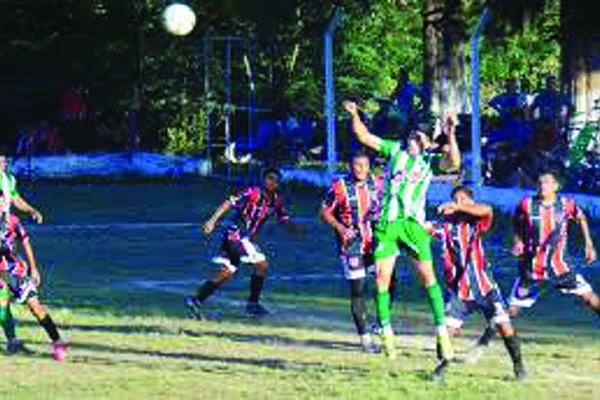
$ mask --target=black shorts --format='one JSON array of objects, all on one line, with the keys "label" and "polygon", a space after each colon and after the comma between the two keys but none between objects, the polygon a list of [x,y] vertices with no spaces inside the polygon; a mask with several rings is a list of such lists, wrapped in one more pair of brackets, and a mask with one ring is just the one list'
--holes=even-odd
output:
[{"label": "black shorts", "polygon": [[240,230],[236,228],[229,228],[225,233],[221,245],[221,254],[213,259],[212,261],[218,264],[223,265],[232,273],[236,272],[237,268],[243,263],[254,264],[265,261],[266,258],[257,244],[252,242],[248,236],[244,236]]}]

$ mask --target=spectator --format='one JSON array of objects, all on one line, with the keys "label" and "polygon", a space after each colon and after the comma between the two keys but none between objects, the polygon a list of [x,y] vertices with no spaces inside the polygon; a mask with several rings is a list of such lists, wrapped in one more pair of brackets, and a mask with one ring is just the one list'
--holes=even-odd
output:
[{"label": "spectator", "polygon": [[527,100],[525,95],[519,92],[518,83],[516,79],[512,78],[506,82],[506,91],[492,99],[488,104],[498,112],[501,118],[501,124],[500,129],[494,131],[488,136],[488,144],[502,143],[506,143],[518,149],[524,148],[530,139],[530,130],[528,124],[524,123],[525,112],[527,105]]},{"label": "spectator", "polygon": [[85,92],[82,85],[72,85],[63,92],[62,97],[61,114],[64,120],[82,120],[86,118],[87,114],[87,104],[85,98]]},{"label": "spectator", "polygon": [[552,75],[546,76],[546,88],[538,92],[529,110],[529,117],[535,120],[534,125],[534,129],[535,133],[533,146],[539,149],[548,150],[555,144],[567,144],[566,134],[564,131],[574,110],[573,106],[567,97],[559,93],[556,89],[556,77]]},{"label": "spectator", "polygon": [[97,146],[98,150],[103,150],[108,151],[123,147],[123,134],[126,129],[123,125],[118,122],[114,113],[110,113],[107,115],[99,115],[98,122],[96,128],[96,132]]},{"label": "spectator", "polygon": [[29,154],[33,155],[48,154],[55,154],[64,152],[67,150],[57,130],[46,121],[41,121],[34,130],[22,133],[17,146],[17,154],[21,155],[25,155]]},{"label": "spectator", "polygon": [[506,92],[496,96],[488,104],[497,111],[502,119],[504,124],[507,124],[513,121],[523,119],[526,106],[526,99],[525,95],[519,92],[518,84],[516,79],[512,78],[506,82]]},{"label": "spectator", "polygon": [[414,85],[410,81],[408,71],[402,67],[400,70],[396,87],[393,93],[393,100],[401,113],[405,116],[406,120],[410,120],[414,112],[414,104],[413,104],[416,91]]}]

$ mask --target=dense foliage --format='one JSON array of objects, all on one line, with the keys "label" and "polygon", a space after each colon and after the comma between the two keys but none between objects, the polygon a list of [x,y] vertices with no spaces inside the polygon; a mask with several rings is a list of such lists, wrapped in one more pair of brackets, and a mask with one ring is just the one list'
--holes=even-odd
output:
[{"label": "dense foliage", "polygon": [[[3,11],[0,54],[4,70],[2,106],[4,130],[15,130],[17,124],[46,118],[58,109],[60,91],[75,80],[88,86],[90,109],[123,116],[126,111],[140,109],[143,115],[142,146],[174,149],[169,142],[175,129],[199,110],[214,115],[212,122],[222,133],[222,115],[230,111],[238,119],[244,119],[244,110],[226,109],[226,40],[205,42],[204,36],[234,36],[240,39],[231,41],[231,103],[242,107],[248,104],[249,78],[244,60],[251,60],[255,105],[280,113],[289,108],[297,113],[319,117],[322,113],[323,86],[322,33],[335,7],[342,4],[344,13],[334,41],[337,96],[356,95],[366,99],[390,95],[396,84],[399,68],[406,67],[413,82],[420,83],[423,76],[423,0],[322,1],[314,0],[266,0],[188,1],[198,15],[198,25],[189,37],[171,37],[161,26],[161,12],[170,0],[87,0],[69,1],[49,0],[42,2],[28,0],[17,3],[0,2]],[[559,23],[559,0],[544,1],[526,22],[524,29],[505,29],[499,24],[491,24],[482,44],[482,70],[483,100],[502,90],[503,80],[512,76],[525,77],[532,89],[537,88],[543,74],[558,73],[559,57],[558,33]],[[459,26],[466,46],[483,7],[482,0],[462,0]],[[513,18],[497,11],[497,21]],[[209,85],[205,87],[204,71],[209,72]]]}]

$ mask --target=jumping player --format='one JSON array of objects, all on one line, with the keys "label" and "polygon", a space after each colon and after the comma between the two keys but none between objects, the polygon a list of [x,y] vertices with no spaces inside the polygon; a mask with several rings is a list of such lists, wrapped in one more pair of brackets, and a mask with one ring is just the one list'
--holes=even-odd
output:
[{"label": "jumping player", "polygon": [[[39,300],[37,290],[41,282],[41,276],[36,266],[36,259],[27,232],[16,215],[2,213],[2,218],[4,222],[0,261],[0,274],[2,278],[2,285],[0,301],[0,313],[9,314],[8,322],[3,325],[7,339],[7,353],[28,352],[16,337],[15,326],[6,296],[7,292],[14,302],[27,305],[32,314],[47,333],[52,343],[52,353],[55,359],[63,359],[66,355],[68,348],[68,343],[62,340],[56,326],[46,308]],[[25,253],[27,262],[19,258],[15,245],[19,241]]]},{"label": "jumping player", "polygon": [[334,180],[321,206],[320,213],[322,220],[332,226],[336,235],[338,253],[345,278],[349,283],[351,302],[351,314],[364,351],[371,353],[377,352],[377,348],[368,331],[367,312],[364,295],[368,269],[374,268],[373,251],[373,237],[372,226],[376,218],[383,184],[382,179],[373,177],[370,172],[370,160],[368,154],[361,152],[357,152],[350,157],[348,166],[351,173]]},{"label": "jumping player", "polygon": [[520,201],[514,216],[514,241],[513,254],[519,258],[519,278],[515,281],[509,302],[509,309],[511,316],[517,316],[519,309],[532,307],[538,299],[538,283],[549,281],[562,293],[578,297],[600,317],[600,300],[586,280],[565,261],[569,222],[578,222],[585,241],[585,259],[589,263],[596,261],[596,253],[586,217],[573,199],[558,194],[560,187],[555,172],[545,172],[538,177],[538,194],[532,197],[525,197]]},{"label": "jumping player", "polygon": [[402,150],[399,142],[383,139],[370,133],[359,117],[357,104],[346,101],[343,106],[351,114],[355,134],[361,143],[377,151],[389,161],[385,178],[385,188],[380,216],[375,228],[375,239],[377,243],[374,254],[376,265],[376,276],[378,291],[377,309],[382,329],[382,337],[385,353],[391,358],[395,358],[395,338],[390,322],[390,298],[388,290],[392,272],[400,250],[406,251],[413,260],[421,281],[427,292],[437,331],[437,342],[443,360],[433,377],[441,377],[445,366],[454,356],[444,318],[444,301],[441,288],[437,281],[433,266],[430,243],[431,237],[424,227],[426,193],[434,173],[455,171],[459,168],[461,159],[454,131],[454,120],[448,116],[445,122],[445,131],[448,141],[441,154],[426,151],[433,146],[428,136],[424,133],[417,131],[410,134],[407,151]]},{"label": "jumping player", "polygon": [[233,222],[227,227],[221,245],[221,255],[212,260],[222,266],[219,274],[208,280],[199,288],[196,296],[189,296],[184,299],[186,305],[194,317],[202,319],[201,307],[203,302],[215,292],[222,284],[231,279],[241,263],[247,263],[255,266],[255,270],[251,277],[250,292],[246,308],[247,313],[258,317],[269,313],[259,302],[268,266],[267,260],[256,243],[259,230],[264,223],[274,214],[277,218],[278,222],[294,228],[286,211],[281,198],[277,192],[281,175],[277,169],[271,168],[265,170],[262,176],[264,182],[262,187],[250,187],[238,194],[231,197],[224,202],[220,206],[203,226],[203,230],[207,234],[212,233],[220,218],[233,207],[236,212]]},{"label": "jumping player", "polygon": [[486,262],[481,237],[491,227],[493,215],[492,207],[474,202],[472,190],[464,186],[458,186],[452,192],[452,201],[439,207],[442,220],[441,227],[436,231],[437,235],[443,242],[443,253],[445,282],[452,295],[446,315],[446,324],[451,334],[458,334],[466,318],[476,311],[481,312],[486,319],[489,327],[495,327],[501,336],[513,363],[513,367],[516,378],[522,380],[526,374],[522,360],[518,338],[513,328],[501,294],[496,284],[486,273]]}]

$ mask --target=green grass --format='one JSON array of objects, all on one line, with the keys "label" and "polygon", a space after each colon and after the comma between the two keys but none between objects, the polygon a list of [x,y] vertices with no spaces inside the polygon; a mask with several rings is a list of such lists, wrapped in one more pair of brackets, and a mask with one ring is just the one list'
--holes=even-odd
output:
[{"label": "green grass", "polygon": [[[111,184],[77,185],[39,184],[30,196],[48,215],[48,226],[29,226],[44,277],[43,295],[63,333],[74,343],[67,363],[54,363],[46,337],[22,307],[16,306],[19,334],[36,353],[32,356],[0,357],[0,399],[378,399],[521,399],[544,398],[596,399],[600,394],[596,378],[600,372],[600,332],[598,320],[573,302],[550,291],[533,310],[525,312],[514,322],[523,340],[523,355],[531,377],[524,383],[513,383],[509,359],[498,338],[477,365],[457,363],[448,371],[444,385],[435,384],[425,379],[434,366],[433,328],[426,301],[412,273],[402,274],[401,302],[395,306],[395,318],[401,355],[392,363],[380,355],[369,356],[361,353],[351,325],[346,285],[339,279],[329,228],[311,223],[309,236],[299,239],[274,226],[265,228],[261,244],[272,262],[272,278],[266,282],[265,304],[275,313],[261,320],[250,319],[242,313],[250,274],[245,270],[206,305],[209,321],[186,320],[180,299],[214,270],[206,261],[218,243],[217,238],[204,239],[196,227],[169,227],[164,225],[104,227],[98,225],[119,222],[201,222],[220,200],[223,185],[203,182],[184,184],[154,182],[136,185]],[[489,236],[487,249],[505,294],[514,275],[514,261],[508,256],[504,242],[507,218],[499,216],[495,231]],[[316,209],[315,190],[301,187],[289,191],[297,215],[309,219]],[[475,315],[468,323],[462,336],[455,341],[459,357],[463,357],[483,327],[483,319]],[[600,287],[600,274],[593,269],[584,271],[596,287]],[[68,228],[64,224],[91,224]],[[142,285],[151,281],[158,284],[152,287]],[[321,279],[329,273],[334,279]]]}]

